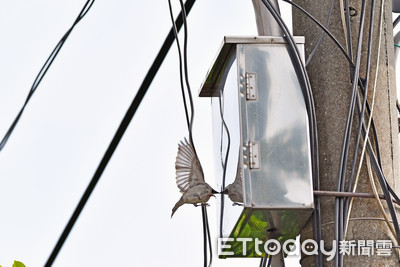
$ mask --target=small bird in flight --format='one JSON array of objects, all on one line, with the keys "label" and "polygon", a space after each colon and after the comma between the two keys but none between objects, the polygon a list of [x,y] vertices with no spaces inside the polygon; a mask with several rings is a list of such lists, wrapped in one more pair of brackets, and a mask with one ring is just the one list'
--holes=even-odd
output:
[{"label": "small bird in flight", "polygon": [[224,191],[221,193],[226,194],[228,194],[228,196],[234,204],[232,205],[243,205],[238,203],[243,203],[243,179],[241,169],[241,162],[239,157],[239,159],[237,169],[236,177],[233,183],[225,187]]},{"label": "small bird in flight", "polygon": [[183,195],[175,205],[172,210],[171,218],[178,208],[184,204],[193,204],[196,206],[199,204],[204,204],[208,201],[210,197],[217,193],[212,187],[205,182],[204,177],[203,171],[200,163],[194,150],[191,142],[189,143],[186,138],[179,143],[178,151],[175,165],[176,171],[176,182],[178,187]]}]

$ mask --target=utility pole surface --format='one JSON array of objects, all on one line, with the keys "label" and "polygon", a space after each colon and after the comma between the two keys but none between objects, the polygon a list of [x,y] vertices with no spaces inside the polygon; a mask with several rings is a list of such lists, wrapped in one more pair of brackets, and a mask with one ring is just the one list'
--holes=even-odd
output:
[{"label": "utility pole surface", "polygon": [[[318,132],[320,179],[321,190],[332,191],[337,191],[337,182],[344,131],[351,98],[352,88],[349,63],[338,48],[326,34],[322,43],[307,67],[307,71],[311,82],[316,109]],[[370,79],[368,91],[368,99],[371,104],[372,88],[374,84],[376,67],[378,66],[378,75],[373,116],[376,125],[382,160],[382,168],[387,180],[396,193],[400,193],[399,170],[399,151],[398,128],[396,109],[396,96],[391,1],[377,0],[375,4],[373,25]],[[346,240],[354,240],[357,245],[358,240],[394,240],[385,221],[375,199],[358,198],[354,200],[347,232]],[[301,12],[293,7],[293,26],[295,36],[305,36],[306,60],[317,43],[321,35],[322,30]],[[378,256],[375,249],[375,255],[359,255],[358,247],[355,247],[355,255],[344,256],[343,266],[399,266],[398,254],[394,248],[390,256]],[[335,203],[335,197],[321,197],[322,238],[325,242],[325,250],[331,250],[334,237]],[[339,1],[343,3],[347,0],[334,0],[330,22],[328,28],[346,49],[346,41],[341,12],[343,7]],[[331,0],[294,0],[325,25]],[[360,28],[361,0],[350,0],[351,13],[351,36],[353,51],[357,50],[358,33]],[[360,73],[361,79],[366,77],[366,64],[372,0],[367,0],[366,9]],[[366,159],[364,157],[360,179],[358,183],[357,192],[372,193],[367,171]],[[359,121],[357,108],[355,110],[346,178],[350,177],[351,163],[355,146],[355,138]],[[313,238],[311,222],[302,230],[302,240]],[[302,255],[301,266],[314,266],[314,257]],[[380,20],[383,19],[380,52],[378,48]],[[324,266],[334,266],[334,260],[328,262],[324,255]],[[381,1],[386,1],[384,7],[383,18],[381,18]],[[360,156],[364,139],[362,138],[359,146],[358,161]],[[375,182],[381,194],[379,183],[375,176]],[[377,57],[379,51],[380,58],[377,66]],[[387,212],[387,204],[382,201],[384,206]],[[355,62],[355,51],[352,57]],[[392,241],[393,246],[398,245]]]}]

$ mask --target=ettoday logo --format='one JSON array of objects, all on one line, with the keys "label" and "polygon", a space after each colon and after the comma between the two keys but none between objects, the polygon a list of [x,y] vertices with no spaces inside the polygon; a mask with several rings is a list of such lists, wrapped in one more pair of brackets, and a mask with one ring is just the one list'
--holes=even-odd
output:
[{"label": "ettoday logo", "polygon": [[293,239],[286,240],[283,244],[277,240],[271,239],[265,242],[257,238],[218,238],[218,254],[224,256],[230,256],[234,255],[234,251],[232,251],[232,242],[238,242],[241,246],[242,255],[246,256],[247,249],[250,244],[254,246],[254,250],[257,255],[262,256],[263,253],[273,256],[281,252],[287,255],[300,255],[300,251],[306,255],[318,255],[319,250],[323,255],[327,256],[327,261],[331,261],[338,252],[343,255],[356,256],[354,255],[363,256],[367,256],[369,257],[373,255],[382,256],[391,256],[393,246],[391,240],[348,240],[340,241],[338,245],[335,239],[329,246],[331,250],[326,249],[325,243],[322,239],[319,245],[315,240],[309,239],[303,241],[299,247],[296,246],[296,241]]}]

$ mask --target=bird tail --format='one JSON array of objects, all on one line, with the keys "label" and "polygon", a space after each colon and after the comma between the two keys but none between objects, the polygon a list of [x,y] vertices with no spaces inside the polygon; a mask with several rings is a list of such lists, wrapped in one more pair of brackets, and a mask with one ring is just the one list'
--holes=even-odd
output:
[{"label": "bird tail", "polygon": [[184,204],[185,203],[183,199],[183,197],[181,197],[177,203],[175,205],[172,210],[171,219],[172,217],[178,208]]}]

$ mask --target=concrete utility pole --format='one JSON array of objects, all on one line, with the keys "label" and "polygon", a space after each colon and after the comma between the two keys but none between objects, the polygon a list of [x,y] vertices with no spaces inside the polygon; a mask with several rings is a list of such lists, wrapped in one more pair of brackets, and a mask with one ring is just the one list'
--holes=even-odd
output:
[{"label": "concrete utility pole", "polygon": [[[351,87],[348,62],[329,37],[325,36],[324,40],[307,68],[313,91],[317,115],[321,190],[336,191],[340,155],[344,131],[351,93]],[[373,42],[370,81],[369,88],[373,86],[375,76],[381,1],[386,1],[383,16],[383,26],[381,34],[382,42],[380,54],[379,70],[375,103],[374,117],[377,129],[382,159],[383,171],[389,183],[399,194],[399,156],[398,127],[396,108],[396,90],[395,85],[393,37],[391,5],[391,1],[377,0],[375,4]],[[376,199],[355,199],[348,228],[347,240],[391,240],[391,234],[379,211]],[[321,31],[313,22],[297,9],[293,8],[294,35],[305,36],[306,42],[306,59],[318,41]],[[326,249],[331,250],[334,233],[334,217],[335,197],[323,197],[321,201],[322,231],[322,238],[325,242]],[[344,256],[344,266],[395,266],[399,264],[398,255],[392,250],[392,255],[388,257],[375,255],[367,256],[358,256],[357,247],[354,256]],[[317,18],[321,23],[325,24],[331,0],[294,0]],[[331,20],[328,28],[346,48],[345,36],[341,16],[340,2],[345,0],[334,1]],[[353,51],[356,50],[362,0],[350,0],[351,12],[351,26]],[[368,0],[362,49],[361,72],[361,77],[365,77],[367,48],[371,0]],[[357,192],[372,193],[364,161]],[[314,257],[304,255],[301,262],[302,266],[314,266]],[[311,223],[302,231],[302,240],[312,238]],[[354,150],[354,133],[350,148],[350,159]],[[324,266],[334,266],[333,261],[327,262],[324,256]],[[359,122],[355,119],[353,125]],[[379,183],[375,181],[379,188]]]}]

